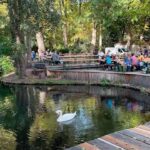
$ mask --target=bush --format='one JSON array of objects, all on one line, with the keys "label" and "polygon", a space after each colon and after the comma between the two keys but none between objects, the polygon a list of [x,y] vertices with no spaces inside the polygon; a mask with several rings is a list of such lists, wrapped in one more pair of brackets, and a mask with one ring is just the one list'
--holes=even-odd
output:
[{"label": "bush", "polygon": [[64,54],[65,53],[69,53],[69,49],[67,48],[61,48],[63,49],[59,49],[58,51]]},{"label": "bush", "polygon": [[2,37],[4,36],[0,37],[0,55],[9,55],[9,57],[12,53],[11,43],[10,40],[6,37]]},{"label": "bush", "polygon": [[14,68],[12,59],[8,56],[0,56],[0,68],[2,72],[2,76],[3,75],[10,73],[10,72],[14,71]]},{"label": "bush", "polygon": [[77,49],[72,49],[71,52],[76,54],[81,53],[82,50],[79,48],[75,48]]},{"label": "bush", "polygon": [[69,48],[59,49],[58,51],[64,54],[67,53],[72,52],[70,53],[75,53],[76,54],[81,52],[81,49],[79,48],[75,48],[71,47]]}]

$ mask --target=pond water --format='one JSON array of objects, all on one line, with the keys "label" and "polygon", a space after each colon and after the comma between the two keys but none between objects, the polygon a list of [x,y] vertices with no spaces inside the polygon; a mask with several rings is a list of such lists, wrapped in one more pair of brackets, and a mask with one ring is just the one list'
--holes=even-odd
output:
[{"label": "pond water", "polygon": [[[20,150],[61,150],[95,138],[120,130],[133,127],[145,122],[150,121],[150,96],[133,90],[111,87],[87,86],[18,86],[8,87],[4,86],[0,86],[0,149],[6,149],[11,150],[15,149]],[[57,122],[57,116],[55,112],[57,110],[61,110],[65,113],[72,112],[77,112],[77,116],[72,120],[68,122],[62,123]]]}]

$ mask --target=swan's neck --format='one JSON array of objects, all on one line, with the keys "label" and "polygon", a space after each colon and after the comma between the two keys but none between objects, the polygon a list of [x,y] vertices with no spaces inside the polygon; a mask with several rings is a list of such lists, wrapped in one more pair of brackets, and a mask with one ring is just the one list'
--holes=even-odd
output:
[{"label": "swan's neck", "polygon": [[60,118],[62,115],[62,111],[60,111],[59,116]]}]

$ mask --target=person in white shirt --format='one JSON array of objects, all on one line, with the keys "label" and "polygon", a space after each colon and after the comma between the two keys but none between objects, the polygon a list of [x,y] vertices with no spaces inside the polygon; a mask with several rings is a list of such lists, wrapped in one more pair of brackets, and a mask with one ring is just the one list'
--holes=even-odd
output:
[{"label": "person in white shirt", "polygon": [[98,54],[99,58],[105,57],[103,56],[105,55],[103,51],[100,51]]}]

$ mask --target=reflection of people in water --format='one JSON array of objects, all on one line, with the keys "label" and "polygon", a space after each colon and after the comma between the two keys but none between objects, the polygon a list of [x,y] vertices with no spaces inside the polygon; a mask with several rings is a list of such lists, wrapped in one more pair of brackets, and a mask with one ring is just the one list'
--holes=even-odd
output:
[{"label": "reflection of people in water", "polygon": [[111,109],[114,107],[114,100],[110,99],[107,99],[106,102],[106,106]]},{"label": "reflection of people in water", "polygon": [[130,101],[127,99],[125,99],[125,105],[128,111],[140,111],[144,108],[136,101]]}]

